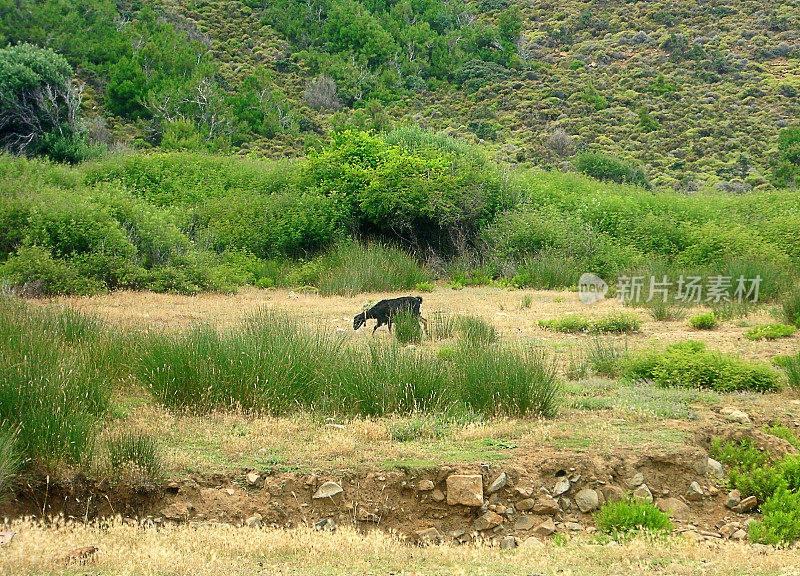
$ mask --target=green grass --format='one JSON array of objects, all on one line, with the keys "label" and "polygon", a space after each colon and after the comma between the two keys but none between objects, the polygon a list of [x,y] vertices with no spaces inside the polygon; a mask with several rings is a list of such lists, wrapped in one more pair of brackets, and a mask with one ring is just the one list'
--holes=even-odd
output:
[{"label": "green grass", "polygon": [[689,324],[694,328],[700,330],[714,330],[718,325],[718,320],[714,312],[706,312],[695,316],[689,319]]},{"label": "green grass", "polygon": [[599,376],[610,378],[616,378],[620,375],[622,368],[622,360],[628,355],[627,342],[620,346],[620,345],[612,340],[595,338],[589,348],[587,355],[587,362],[592,371]]},{"label": "green grass", "polygon": [[461,339],[470,344],[477,345],[486,345],[494,343],[499,339],[499,335],[496,329],[489,323],[480,317],[468,316],[458,316],[455,320],[456,329]]},{"label": "green grass", "polygon": [[545,321],[539,321],[540,326],[547,329],[560,332],[573,333],[588,332],[594,334],[625,334],[638,331],[641,325],[641,320],[633,315],[620,312],[606,315],[590,320],[577,315],[568,314],[559,318]]},{"label": "green grass", "polygon": [[124,473],[133,474],[140,473],[153,480],[161,478],[164,470],[157,443],[151,436],[139,433],[122,433],[106,441],[110,470],[117,475]]},{"label": "green grass", "polygon": [[668,533],[673,531],[673,526],[668,514],[660,510],[651,503],[638,502],[632,499],[615,502],[605,502],[596,517],[597,525],[601,531],[616,537],[628,537],[637,532],[644,531],[655,533]]},{"label": "green grass", "polygon": [[455,332],[457,323],[457,319],[449,313],[441,310],[435,310],[428,318],[428,331],[430,339],[435,341],[448,339],[452,337]]},{"label": "green grass", "polygon": [[778,391],[781,387],[778,373],[766,365],[743,360],[736,356],[724,354],[714,351],[706,351],[704,343],[693,341],[688,341],[668,346],[664,351],[648,350],[631,354],[622,359],[622,375],[634,380],[648,380],[669,387],[707,388],[719,392],[750,391],[761,392]]},{"label": "green grass", "polygon": [[407,309],[393,316],[393,329],[396,340],[401,344],[420,343],[422,340],[422,330],[419,317],[415,316]]},{"label": "green grass", "polygon": [[588,330],[590,326],[589,320],[577,315],[569,314],[559,318],[548,320],[540,320],[539,323],[540,327],[559,332],[570,333],[575,333],[584,332]]},{"label": "green grass", "polygon": [[787,323],[800,328],[800,288],[796,288],[784,297],[782,304],[782,311],[784,319]]},{"label": "green grass", "polygon": [[795,355],[783,357],[779,367],[785,372],[789,387],[793,390],[800,390],[800,354],[795,354]]},{"label": "green grass", "polygon": [[745,333],[745,338],[752,340],[759,340],[763,339],[770,340],[793,336],[797,331],[797,327],[789,325],[777,324],[766,324],[753,327]]},{"label": "green grass", "polygon": [[661,299],[655,299],[650,303],[646,303],[646,309],[653,319],[657,321],[674,321],[683,320],[686,315],[686,307],[680,303],[670,302],[665,302]]},{"label": "green grass", "polygon": [[20,462],[15,450],[16,439],[14,433],[9,430],[2,430],[0,433],[0,503],[2,502],[5,495],[13,485],[15,474],[20,466]]}]

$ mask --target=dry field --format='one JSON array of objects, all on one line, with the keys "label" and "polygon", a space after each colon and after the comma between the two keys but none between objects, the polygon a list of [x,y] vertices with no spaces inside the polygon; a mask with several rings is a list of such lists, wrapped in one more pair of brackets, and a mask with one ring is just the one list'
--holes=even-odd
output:
[{"label": "dry field", "polygon": [[[4,528],[18,532],[11,544],[0,548],[0,574],[140,574],[144,575],[267,574],[508,574],[553,575],[648,574],[679,575],[799,575],[798,549],[781,550],[725,541],[699,541],[680,535],[654,541],[641,538],[619,544],[590,533],[562,534],[541,544],[531,540],[514,550],[501,550],[491,541],[420,548],[403,542],[409,531],[431,523],[416,517],[383,525],[398,532],[360,532],[341,524],[335,533],[324,533],[308,528],[318,518],[307,516],[293,487],[310,475],[343,479],[350,473],[365,479],[384,474],[413,480],[441,467],[460,466],[472,469],[537,471],[543,477],[562,463],[593,467],[599,478],[607,462],[638,463],[666,486],[679,480],[658,460],[706,449],[711,435],[730,431],[732,424],[720,414],[726,406],[745,411],[757,430],[778,422],[800,431],[800,399],[791,391],[768,395],[732,394],[666,389],[589,377],[567,383],[559,415],[552,419],[495,418],[476,422],[451,421],[433,416],[392,416],[376,419],[302,414],[274,418],[230,411],[199,415],[171,413],[151,402],[147,393],[134,384],[115,393],[115,415],[103,434],[137,429],[157,436],[166,466],[167,481],[217,474],[200,493],[229,486],[244,494],[228,511],[232,525],[214,523],[213,511],[201,522],[145,528],[114,521],[91,524],[57,522],[47,525],[19,519]],[[483,317],[499,330],[502,339],[536,343],[550,348],[562,367],[592,344],[592,336],[562,334],[539,329],[538,322],[574,312],[590,318],[622,309],[644,320],[640,333],[612,339],[631,348],[695,339],[706,342],[709,349],[738,353],[749,359],[767,361],[777,354],[797,353],[800,336],[758,343],[743,338],[749,326],[776,321],[770,306],[760,307],[746,317],[724,322],[715,331],[693,331],[686,321],[656,322],[642,309],[624,307],[612,300],[585,307],[572,292],[525,291],[483,287],[454,290],[442,286],[424,296],[423,316],[438,310]],[[58,298],[55,302],[98,314],[116,325],[149,329],[182,330],[202,322],[228,328],[259,307],[272,307],[308,319],[308,323],[359,342],[392,337],[383,329],[371,335],[371,324],[354,333],[351,319],[368,302],[399,294],[379,294],[346,298],[280,290],[245,289],[234,295],[205,294],[193,297],[124,291],[88,298]],[[248,509],[241,478],[250,470],[270,477],[272,495],[284,508],[298,511],[291,529],[238,527]],[[695,508],[690,521],[697,529],[714,530],[728,513],[717,500]],[[67,562],[64,553],[90,544],[99,548],[88,560]],[[723,480],[708,483],[725,495]],[[422,346],[435,347],[443,344],[426,342]]]}]

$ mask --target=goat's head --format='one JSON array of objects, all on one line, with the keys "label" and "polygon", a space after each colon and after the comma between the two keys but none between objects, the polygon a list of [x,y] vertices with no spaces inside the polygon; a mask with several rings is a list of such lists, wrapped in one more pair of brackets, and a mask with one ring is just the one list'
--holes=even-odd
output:
[{"label": "goat's head", "polygon": [[366,312],[362,312],[354,317],[354,319],[353,326],[354,330],[358,330],[361,326],[365,324],[366,320]]}]

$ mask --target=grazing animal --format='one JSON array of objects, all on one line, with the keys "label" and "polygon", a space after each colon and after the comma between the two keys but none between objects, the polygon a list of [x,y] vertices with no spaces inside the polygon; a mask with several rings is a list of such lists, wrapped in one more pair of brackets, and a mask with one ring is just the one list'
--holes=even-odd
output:
[{"label": "grazing animal", "polygon": [[425,325],[427,324],[426,320],[420,316],[420,308],[422,301],[422,297],[412,296],[406,296],[398,298],[382,300],[372,307],[365,311],[355,316],[353,325],[354,330],[358,330],[369,319],[376,319],[377,322],[373,330],[373,334],[377,328],[387,323],[390,332],[394,316],[399,313],[404,311],[408,311],[415,317],[420,318]]}]

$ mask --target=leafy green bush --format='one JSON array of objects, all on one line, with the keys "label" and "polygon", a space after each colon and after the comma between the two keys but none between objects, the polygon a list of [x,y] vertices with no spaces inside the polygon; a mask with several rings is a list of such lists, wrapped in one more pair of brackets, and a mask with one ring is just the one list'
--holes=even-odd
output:
[{"label": "leafy green bush", "polygon": [[594,178],[611,181],[618,183],[627,183],[642,186],[650,189],[650,185],[643,171],[640,167],[616,158],[596,153],[584,153],[576,157],[575,165],[578,170]]},{"label": "leafy green bush", "polygon": [[560,332],[573,333],[584,332],[588,330],[590,326],[590,321],[577,315],[568,314],[559,318],[548,320],[543,320],[539,321],[539,326],[551,330]]},{"label": "leafy green bush", "polygon": [[713,312],[706,312],[695,316],[689,319],[689,324],[694,328],[700,330],[714,330],[718,325],[718,321]]},{"label": "leafy green bush", "polygon": [[602,531],[617,537],[630,535],[635,532],[644,531],[655,533],[667,533],[673,531],[673,526],[668,514],[649,502],[641,502],[631,499],[614,502],[605,502],[596,517],[598,528]]},{"label": "leafy green bush", "polygon": [[776,324],[764,324],[752,328],[745,333],[745,337],[751,340],[759,340],[763,339],[772,340],[785,337],[789,337],[793,335],[797,332],[797,327],[788,325]]},{"label": "leafy green bush", "polygon": [[102,282],[82,276],[74,266],[64,261],[53,258],[49,250],[36,246],[26,246],[20,248],[7,259],[5,263],[0,264],[0,276],[24,295],[39,296],[49,296],[65,294],[88,295],[95,294],[105,291],[105,286]]},{"label": "leafy green bush", "polygon": [[742,470],[749,470],[763,466],[769,462],[769,455],[758,449],[752,441],[746,438],[738,441],[723,441],[717,438],[712,441],[710,453],[714,458],[727,465]]},{"label": "leafy green bush", "polygon": [[641,320],[635,316],[623,313],[614,313],[590,320],[588,320],[576,315],[566,315],[560,318],[538,322],[541,327],[560,332],[574,333],[587,331],[593,334],[624,333],[636,332],[640,328]]},{"label": "leafy green bush", "polygon": [[790,544],[800,539],[800,493],[796,491],[790,491],[784,488],[780,488],[761,505],[763,519],[752,522],[748,529],[751,540],[758,543],[775,545],[784,544]]},{"label": "leafy green bush", "polygon": [[747,362],[737,357],[713,351],[705,351],[704,344],[692,341],[670,345],[662,352],[651,350],[632,354],[623,361],[622,374],[634,380],[651,380],[663,386],[674,386],[708,388],[721,392],[728,392],[746,390],[761,392],[776,391],[780,389],[779,375],[766,365]]}]

